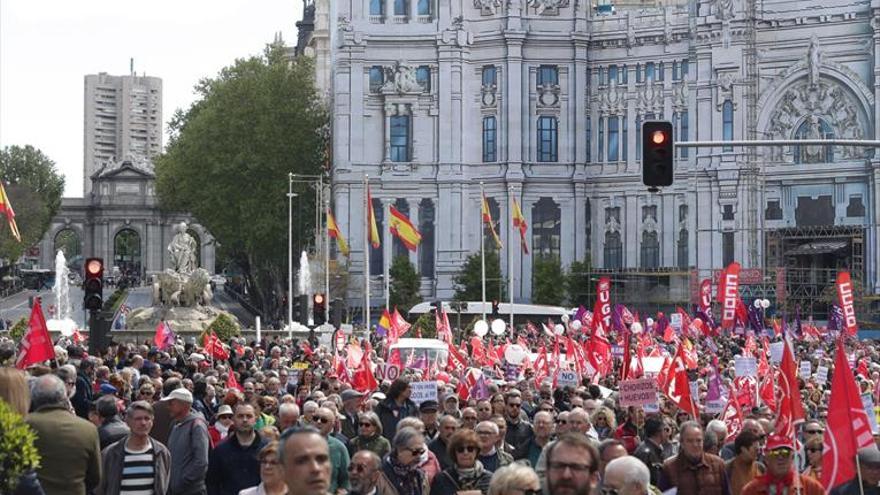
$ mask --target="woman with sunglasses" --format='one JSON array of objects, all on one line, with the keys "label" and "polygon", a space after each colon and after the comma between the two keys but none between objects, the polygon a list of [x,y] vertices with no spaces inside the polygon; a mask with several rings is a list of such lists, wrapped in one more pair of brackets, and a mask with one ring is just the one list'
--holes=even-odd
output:
[{"label": "woman with sunglasses", "polygon": [[807,468],[803,471],[803,475],[814,479],[820,482],[822,477],[823,437],[820,436],[809,439],[805,445],[805,449],[807,464]]},{"label": "woman with sunglasses", "polygon": [[426,495],[430,493],[426,475],[419,466],[427,452],[423,435],[414,428],[404,427],[396,433],[391,443],[392,451],[383,459],[382,468],[383,472],[398,495]]},{"label": "woman with sunglasses", "polygon": [[453,467],[442,472],[436,476],[431,486],[431,493],[442,494],[458,494],[462,493],[487,495],[492,477],[492,473],[486,470],[478,459],[480,449],[478,436],[473,430],[458,430],[451,438],[448,447],[449,454],[453,461]]},{"label": "woman with sunglasses", "polygon": [[384,458],[391,450],[391,446],[389,442],[383,435],[382,425],[377,414],[371,411],[358,414],[358,435],[349,441],[349,450],[352,455],[356,452],[363,450],[367,450],[373,452],[381,458]]}]

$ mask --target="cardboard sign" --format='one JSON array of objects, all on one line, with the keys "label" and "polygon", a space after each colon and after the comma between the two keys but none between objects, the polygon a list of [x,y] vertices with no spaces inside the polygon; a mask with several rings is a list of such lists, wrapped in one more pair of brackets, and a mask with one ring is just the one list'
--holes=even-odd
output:
[{"label": "cardboard sign", "polygon": [[770,362],[773,364],[777,364],[781,363],[782,358],[784,350],[785,342],[770,343]]},{"label": "cardboard sign", "polygon": [[756,358],[752,357],[735,357],[735,373],[737,377],[757,377],[757,365]]},{"label": "cardboard sign", "polygon": [[437,381],[425,381],[423,382],[411,382],[410,384],[412,392],[410,398],[414,403],[419,404],[429,400],[438,401]]},{"label": "cardboard sign", "polygon": [[655,414],[660,412],[659,401],[656,402],[651,404],[647,404],[641,407],[646,414]]},{"label": "cardboard sign", "polygon": [[566,386],[577,387],[579,383],[578,377],[576,372],[572,371],[560,371],[557,376],[557,387],[564,387]]},{"label": "cardboard sign", "polygon": [[880,427],[878,425],[873,399],[871,394],[862,394],[861,397],[864,409],[871,425],[871,429],[872,433],[876,435],[880,431]]},{"label": "cardboard sign", "polygon": [[505,380],[514,381],[518,379],[520,371],[520,367],[509,363],[507,363],[505,367]]},{"label": "cardboard sign", "polygon": [[812,374],[812,366],[810,361],[800,361],[800,377],[807,381]]},{"label": "cardboard sign", "polygon": [[399,378],[400,374],[400,369],[397,365],[393,364],[387,364],[376,367],[375,374],[376,379],[380,381],[388,380],[389,381],[393,381]]},{"label": "cardboard sign", "polygon": [[622,359],[624,351],[623,346],[617,345],[615,344],[611,346],[612,348],[612,355],[615,359],[616,358]]},{"label": "cardboard sign", "polygon": [[302,370],[310,368],[309,367],[309,363],[303,362],[294,362],[292,366],[292,369],[298,370]]},{"label": "cardboard sign", "polygon": [[671,327],[680,333],[682,328],[682,317],[680,313],[676,312],[669,315],[669,323]]},{"label": "cardboard sign", "polygon": [[627,380],[619,382],[619,396],[621,407],[638,406],[643,406],[647,404],[653,404],[657,402],[657,387],[656,380],[652,378],[645,378],[641,379]]},{"label": "cardboard sign", "polygon": [[817,383],[823,385],[827,383],[828,375],[829,368],[825,366],[818,366],[816,372],[816,379]]},{"label": "cardboard sign", "polygon": [[720,399],[716,400],[711,400],[706,402],[704,409],[705,413],[716,414],[720,414],[724,409],[726,402],[724,399]]}]

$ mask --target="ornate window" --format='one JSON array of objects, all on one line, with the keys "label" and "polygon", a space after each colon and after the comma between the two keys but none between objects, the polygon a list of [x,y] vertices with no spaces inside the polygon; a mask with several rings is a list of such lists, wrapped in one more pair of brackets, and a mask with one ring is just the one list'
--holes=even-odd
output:
[{"label": "ornate window", "polygon": [[496,153],[496,120],[495,116],[487,116],[483,118],[482,139],[482,162],[493,162],[497,160]]},{"label": "ornate window", "polygon": [[618,69],[617,65],[609,65],[608,70],[608,83],[610,84],[615,83],[615,85],[618,81]]},{"label": "ornate window", "polygon": [[483,67],[481,77],[483,86],[497,86],[497,71],[496,66],[488,65]]},{"label": "ornate window", "polygon": [[615,231],[606,231],[605,235],[604,250],[604,268],[609,269],[618,269],[622,268],[622,246],[620,233]]},{"label": "ornate window", "polygon": [[598,162],[604,162],[605,134],[604,130],[607,117],[599,117],[598,142]]},{"label": "ornate window", "polygon": [[554,162],[558,161],[557,150],[557,121],[556,117],[550,116],[542,116],[538,118],[537,135],[537,161],[542,162]]},{"label": "ornate window", "polygon": [[[805,119],[803,123],[799,126],[794,136],[795,139],[834,139],[834,133],[829,124],[823,119],[815,115],[811,115]],[[808,145],[802,146],[798,145],[793,147],[794,163],[831,163],[834,159],[832,146],[812,146]]]},{"label": "ornate window", "polygon": [[417,15],[426,16],[431,14],[431,0],[418,0],[417,9]]},{"label": "ornate window", "polygon": [[[733,125],[734,127],[734,114],[733,105],[730,100],[725,100],[722,106],[722,117],[723,121],[722,138],[725,141],[732,141],[734,132]],[[733,151],[733,146],[724,146],[722,151]]]},{"label": "ornate window", "polygon": [[765,212],[765,220],[783,220],[783,211],[780,205],[780,200],[769,200],[766,207]]},{"label": "ornate window", "polygon": [[540,86],[546,84],[554,85],[558,85],[558,67],[555,65],[542,65],[538,67],[537,76],[537,85]]},{"label": "ornate window", "polygon": [[370,92],[379,92],[384,83],[384,72],[382,66],[371,66],[369,73],[369,84]]},{"label": "ornate window", "polygon": [[615,116],[610,116],[608,119],[608,161],[611,162],[618,161],[619,155],[619,135],[618,133],[619,117]]},{"label": "ornate window", "polygon": [[434,259],[435,253],[434,249],[435,237],[434,221],[435,213],[434,205],[432,199],[424,198],[419,204],[419,230],[422,236],[418,251],[419,263],[419,270],[422,277],[429,278],[434,278]]},{"label": "ornate window", "polygon": [[392,162],[406,162],[410,161],[410,117],[407,115],[398,115],[390,117],[390,158]]},{"label": "ornate window", "polygon": [[[400,240],[397,236],[392,236],[393,241],[392,248],[392,259],[400,256],[409,257],[409,252],[405,245]],[[409,204],[404,198],[397,198],[393,206],[404,215],[408,217],[410,216],[410,211]]]},{"label": "ornate window", "polygon": [[545,257],[554,257],[558,259],[560,255],[561,225],[561,209],[550,197],[543,197],[532,207],[532,245],[536,256]]},{"label": "ornate window", "polygon": [[655,66],[654,62],[647,62],[645,65],[644,79],[648,82],[653,82],[655,79]]},{"label": "ornate window", "polygon": [[384,15],[384,0],[370,0],[370,15],[376,16],[380,16]]},{"label": "ornate window", "polygon": [[408,15],[408,0],[394,0],[394,15],[403,16]]},{"label": "ornate window", "polygon": [[587,114],[585,123],[586,131],[586,163],[591,163],[591,150],[592,140],[591,117]]},{"label": "ornate window", "polygon": [[422,86],[423,92],[427,93],[431,93],[431,75],[430,66],[425,65],[419,66],[416,70],[416,80],[418,84]]},{"label": "ornate window", "polygon": [[641,267],[646,268],[655,268],[659,267],[660,249],[659,241],[657,232],[651,231],[644,231],[642,236],[641,249]]},{"label": "ornate window", "polygon": [[627,161],[628,155],[628,120],[626,114],[620,117],[621,120],[622,134],[620,142],[621,154],[621,161]]}]

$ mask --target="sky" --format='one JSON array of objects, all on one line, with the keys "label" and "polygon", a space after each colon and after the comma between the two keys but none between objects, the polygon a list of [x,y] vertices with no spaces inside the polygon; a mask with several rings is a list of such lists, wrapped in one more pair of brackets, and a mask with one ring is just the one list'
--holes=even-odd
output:
[{"label": "sky", "polygon": [[[136,2],[128,0],[1,0],[0,5],[0,146],[32,144],[54,161],[66,180],[65,197],[81,197],[83,193],[83,121],[84,75],[105,72],[114,75],[129,75],[131,57],[136,73],[163,78],[163,118],[166,124],[177,108],[188,108],[195,98],[192,88],[201,78],[214,76],[222,68],[233,63],[235,59],[259,54],[279,31],[288,45],[295,45],[296,23],[302,16],[302,0],[155,0]],[[163,145],[167,143],[167,132],[163,132]]]}]

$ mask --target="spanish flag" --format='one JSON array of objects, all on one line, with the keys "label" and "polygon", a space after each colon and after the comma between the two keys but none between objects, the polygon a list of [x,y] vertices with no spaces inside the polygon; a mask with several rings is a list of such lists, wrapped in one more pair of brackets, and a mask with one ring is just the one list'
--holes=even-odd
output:
[{"label": "spanish flag", "polygon": [[15,219],[15,213],[9,200],[2,182],[0,182],[0,213],[6,216],[10,229],[12,234],[18,242],[21,242],[21,237]]},{"label": "spanish flag", "polygon": [[529,253],[526,241],[526,236],[527,226],[526,221],[518,204],[514,197],[512,207],[512,216],[513,226],[520,231],[521,243],[522,250],[525,254],[529,254]]},{"label": "spanish flag", "polygon": [[390,206],[390,220],[389,224],[391,233],[397,236],[407,249],[411,251],[415,251],[421,240],[421,235],[418,230],[414,227],[408,218],[393,206]]},{"label": "spanish flag", "polygon": [[332,238],[336,239],[340,251],[345,257],[349,256],[349,248],[344,237],[339,229],[331,210],[328,207],[327,214],[327,223],[328,235]]},{"label": "spanish flag", "polygon": [[379,248],[381,244],[377,225],[370,192],[368,184],[366,189],[367,199],[367,209],[369,237],[369,241],[373,249]]},{"label": "spanish flag", "polygon": [[482,205],[481,209],[483,222],[488,226],[496,245],[498,249],[502,249],[502,244],[500,239],[495,228],[488,202],[484,194],[482,197]]}]

